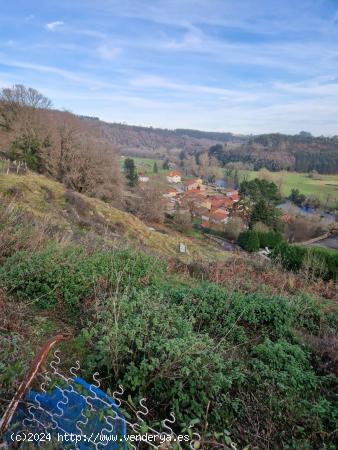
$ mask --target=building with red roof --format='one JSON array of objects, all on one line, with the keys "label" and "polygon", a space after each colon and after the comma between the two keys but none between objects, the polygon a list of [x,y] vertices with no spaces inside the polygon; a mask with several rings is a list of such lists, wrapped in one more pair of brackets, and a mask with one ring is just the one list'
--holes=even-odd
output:
[{"label": "building with red roof", "polygon": [[180,183],[181,181],[181,173],[178,171],[172,171],[167,174],[167,178],[168,182],[173,183]]}]

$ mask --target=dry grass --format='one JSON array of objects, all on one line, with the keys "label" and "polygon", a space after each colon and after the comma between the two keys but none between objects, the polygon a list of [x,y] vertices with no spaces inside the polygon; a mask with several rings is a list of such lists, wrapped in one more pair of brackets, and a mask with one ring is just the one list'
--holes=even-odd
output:
[{"label": "dry grass", "polygon": [[[203,243],[182,237],[179,233],[173,232],[167,236],[155,231],[151,231],[148,226],[134,216],[112,207],[103,201],[65,190],[64,186],[41,175],[29,172],[25,175],[0,175],[0,199],[7,203],[12,202],[22,211],[41,221],[47,221],[68,235],[81,231],[95,232],[99,238],[104,238],[110,241],[118,240],[121,245],[139,249],[145,249],[160,255],[170,257],[177,257],[186,262],[196,261],[223,260],[227,258],[229,254],[207,243]],[[188,250],[188,254],[179,254],[178,250],[180,242],[184,243]]]},{"label": "dry grass", "polygon": [[250,257],[244,258],[237,256],[224,261],[215,261],[208,265],[202,263],[198,264],[186,264],[175,260],[171,260],[168,265],[168,270],[174,273],[178,272],[188,277],[193,276],[221,285],[230,290],[248,293],[260,292],[269,295],[279,295],[289,297],[302,293],[307,293],[313,296],[319,301],[327,300],[326,307],[329,309],[338,307],[338,285],[332,281],[328,282],[314,277],[305,270],[301,273],[287,272],[278,264],[267,261],[262,259],[261,261]]},{"label": "dry grass", "polygon": [[65,239],[64,231],[54,226],[49,217],[36,217],[30,213],[18,208],[14,201],[7,203],[4,200],[0,205],[0,261],[18,251],[25,250],[35,251],[43,247],[47,241],[54,240],[62,243]]}]

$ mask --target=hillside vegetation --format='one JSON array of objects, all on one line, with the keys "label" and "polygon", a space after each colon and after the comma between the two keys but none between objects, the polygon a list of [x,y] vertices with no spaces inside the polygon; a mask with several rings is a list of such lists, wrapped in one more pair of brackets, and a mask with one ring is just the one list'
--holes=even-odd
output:
[{"label": "hillside vegetation", "polygon": [[103,136],[114,144],[125,155],[153,158],[162,158],[167,156],[176,157],[183,151],[192,155],[197,155],[206,151],[215,146],[219,146],[220,150],[218,156],[219,161],[223,164],[237,162],[252,164],[255,171],[264,167],[273,171],[285,170],[300,172],[307,172],[315,170],[324,174],[334,174],[338,172],[338,137],[314,137],[307,133],[301,133],[297,135],[286,135],[277,133],[247,137],[228,133],[206,132],[195,130],[173,130],[159,129],[104,122],[96,118],[83,118],[87,123],[91,123]]},{"label": "hillside vegetation", "polygon": [[[300,192],[308,197],[319,199],[322,205],[336,207],[338,203],[338,175],[322,175],[315,177],[310,177],[309,174],[292,172],[281,171],[279,172],[269,172],[266,176],[280,186],[282,195],[286,197],[290,195],[292,189],[298,189]],[[257,171],[241,170],[240,173],[241,177],[249,179],[253,179],[257,177],[264,176],[263,172]]]},{"label": "hillside vegetation", "polygon": [[[174,410],[175,432],[179,434],[198,432],[202,438],[196,449],[336,450],[338,410],[336,400],[338,381],[336,254],[317,252],[328,261],[330,272],[321,277],[302,261],[307,257],[301,247],[289,246],[278,231],[282,223],[275,205],[281,200],[277,185],[263,179],[241,183],[240,196],[254,204],[248,224],[253,229],[241,231],[242,243],[254,250],[262,245],[283,246],[284,251],[272,259],[244,252],[230,253],[208,244],[205,237],[188,238],[170,229],[153,215],[163,197],[157,186],[149,184],[148,190],[137,184],[137,169],[133,160],[126,158],[123,175],[120,171],[116,146],[97,127],[69,114],[51,110],[49,101],[36,91],[19,85],[0,91],[0,144],[5,158],[0,168],[0,417],[11,400],[39,348],[52,336],[62,333],[69,337],[61,346],[62,358],[61,370],[67,371],[77,360],[81,362],[81,377],[90,382],[94,373],[99,371],[102,389],[110,395],[119,384],[123,384],[128,402],[135,409],[141,398],[147,397],[149,425],[155,427]],[[206,151],[198,160],[207,170],[212,162]],[[144,213],[148,224],[122,209]],[[191,167],[195,157],[181,155]],[[185,244],[188,253],[179,253],[179,243]],[[176,444],[165,450],[182,450]],[[154,231],[150,224],[160,228],[161,232]],[[265,223],[272,229],[264,231]]]},{"label": "hillside vegetation", "polygon": [[253,137],[242,145],[231,145],[231,143],[223,145],[217,144],[210,149],[218,159],[221,164],[234,163],[239,162],[252,165],[254,170],[258,170],[262,168],[266,168],[272,171],[289,170],[287,171],[306,172],[316,171],[325,174],[334,174],[338,172],[338,137],[316,137],[300,135],[291,136],[276,133]]},{"label": "hillside vegetation", "polygon": [[[47,228],[51,226],[63,239],[79,241],[86,238],[86,233],[91,230],[92,240],[108,244],[147,250],[169,257],[179,258],[185,261],[206,261],[210,259],[226,258],[227,253],[205,243],[186,239],[178,233],[165,234],[150,230],[148,226],[134,216],[117,209],[98,199],[93,198],[68,190],[63,185],[36,173],[30,172],[25,175],[10,174],[6,175],[0,175],[0,199],[3,203],[3,208],[9,204],[13,205],[21,211],[27,213],[45,223]],[[179,243],[184,243],[189,251],[185,254],[179,254]]]},{"label": "hillside vegetation", "polygon": [[90,379],[92,373],[99,371],[104,389],[112,389],[121,382],[134,402],[145,396],[150,410],[150,417],[154,424],[173,410],[177,419],[176,432],[184,432],[191,423],[202,434],[202,449],[230,448],[232,442],[238,448],[276,449],[280,448],[299,449],[316,448],[335,449],[337,410],[334,404],[334,393],[337,387],[335,342],[336,321],[331,304],[319,304],[310,296],[299,293],[288,297],[258,293],[244,293],[227,284],[225,288],[202,280],[203,273],[196,271],[194,277],[183,271],[168,270],[165,260],[139,252],[118,249],[94,250],[83,245],[48,243],[40,249],[15,251],[4,258],[0,271],[1,307],[0,323],[1,393],[0,413],[13,394],[14,390],[30,363],[34,353],[44,340],[57,332],[67,332],[72,336],[62,347],[63,358],[62,367],[66,370],[77,359],[81,361],[81,377]]}]

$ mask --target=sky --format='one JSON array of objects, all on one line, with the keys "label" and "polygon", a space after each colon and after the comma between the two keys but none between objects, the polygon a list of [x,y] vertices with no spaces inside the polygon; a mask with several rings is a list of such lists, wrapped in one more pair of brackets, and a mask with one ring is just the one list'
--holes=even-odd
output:
[{"label": "sky", "polygon": [[78,114],[98,117],[106,121],[167,128],[187,128],[250,134],[277,132],[295,134],[303,130],[311,132],[315,135],[338,135],[338,0],[68,0],[0,0],[0,87],[22,84],[36,88],[51,99],[55,108],[68,110]]}]

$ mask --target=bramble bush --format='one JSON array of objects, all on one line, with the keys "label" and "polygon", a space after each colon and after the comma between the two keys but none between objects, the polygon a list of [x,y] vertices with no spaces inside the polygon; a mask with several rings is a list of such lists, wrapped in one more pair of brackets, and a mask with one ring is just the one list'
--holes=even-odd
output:
[{"label": "bramble bush", "polygon": [[173,410],[177,418],[177,432],[194,421],[205,439],[225,443],[230,436],[240,446],[250,445],[259,448],[287,448],[321,448],[334,449],[334,435],[336,411],[329,395],[328,378],[311,366],[314,359],[309,347],[302,344],[301,334],[318,334],[324,329],[334,329],[336,322],[316,303],[306,296],[290,298],[235,292],[214,284],[166,273],[164,264],[159,260],[140,252],[124,251],[86,253],[80,246],[61,247],[54,245],[34,253],[20,252],[8,258],[0,271],[0,285],[17,301],[36,301],[40,308],[58,307],[74,325],[84,373],[100,372],[105,388],[113,388],[120,382],[134,401],[147,396],[151,419],[155,422]]},{"label": "bramble bush", "polygon": [[124,289],[130,286],[136,286],[146,284],[162,275],[164,268],[160,261],[142,254],[138,254],[126,251],[112,252],[99,251],[87,256],[82,247],[78,246],[61,247],[56,245],[51,245],[42,250],[34,253],[24,251],[18,252],[6,260],[0,271],[0,286],[6,289],[8,293],[18,298],[31,301],[43,308],[49,308],[59,304],[64,305],[68,311],[77,311],[82,300],[94,295],[96,284],[102,284],[106,290]]},{"label": "bramble bush", "polygon": [[[282,433],[284,444],[296,449],[302,441],[311,446],[309,436],[312,432],[315,440],[321,441],[319,429],[324,429],[330,416],[330,429],[334,428],[334,408],[329,400],[321,418],[313,411],[319,410],[323,400],[318,387],[326,382],[311,368],[310,353],[301,346],[294,330],[302,328],[317,333],[328,321],[324,313],[316,303],[307,297],[301,297],[290,302],[287,298],[230,292],[219,286],[204,282],[194,286],[174,282],[170,280],[152,284],[141,290],[135,289],[122,296],[107,299],[98,305],[99,309],[84,332],[93,349],[88,362],[92,371],[98,369],[107,377],[112,377],[128,387],[133,397],[139,398],[146,392],[151,408],[165,416],[172,406],[180,424],[196,419],[200,424],[205,422],[205,412],[210,401],[211,406],[208,418],[209,434],[227,428],[233,438],[242,444],[255,443],[261,448],[266,448],[267,441],[272,449],[278,447]],[[263,440],[253,438],[257,425]],[[252,419],[259,413],[259,423]],[[291,445],[292,438],[296,444]]]}]

